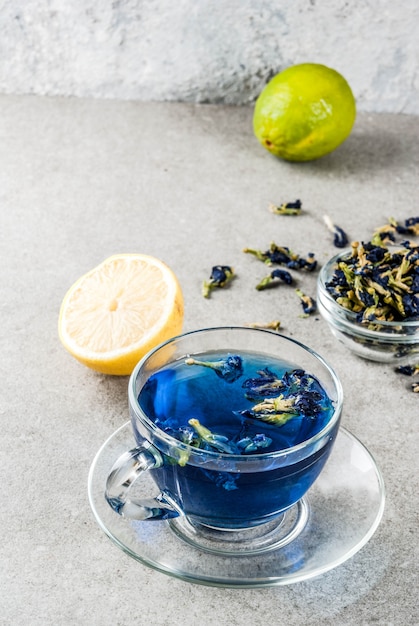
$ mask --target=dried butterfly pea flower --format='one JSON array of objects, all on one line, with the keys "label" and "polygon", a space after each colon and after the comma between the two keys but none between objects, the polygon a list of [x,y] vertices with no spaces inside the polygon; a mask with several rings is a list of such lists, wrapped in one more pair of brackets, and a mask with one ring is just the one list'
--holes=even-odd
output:
[{"label": "dried butterfly pea flower", "polygon": [[221,288],[228,284],[232,280],[235,275],[234,270],[229,266],[216,265],[218,266],[213,266],[209,281],[204,281],[202,289],[202,295],[205,297],[209,297],[211,291],[216,288]]},{"label": "dried butterfly pea flower", "polygon": [[[273,425],[282,426],[293,417],[307,417],[314,420],[317,414],[324,410],[323,403],[325,399],[319,382],[314,376],[307,373],[302,369],[297,369],[286,371],[281,378],[267,367],[257,372],[259,377],[246,379],[242,385],[246,399],[257,402],[252,408],[236,412],[237,417],[241,419],[241,431],[231,438],[215,433],[205,426],[196,418],[188,419],[188,425],[176,429],[166,428],[165,431],[182,442],[199,449],[229,454],[246,454],[265,449],[271,445],[272,439],[264,433],[258,433],[252,436],[248,434],[250,424],[249,420],[253,419]],[[174,461],[183,467],[188,461],[190,453],[186,450]],[[218,372],[218,362],[198,362],[191,358],[192,364],[200,364],[211,367],[215,364]],[[236,489],[233,479],[229,479],[227,484],[219,484],[227,489]],[[235,355],[236,360],[242,361],[241,356]]]},{"label": "dried butterfly pea flower", "polygon": [[402,224],[393,218],[389,218],[389,224],[394,227],[395,230],[398,234],[405,235],[407,234],[416,236],[419,235],[419,217],[412,217],[404,220],[404,224]]},{"label": "dried butterfly pea flower", "polygon": [[395,368],[395,372],[408,376],[419,374],[419,362],[418,364],[410,365],[401,365]]},{"label": "dried butterfly pea flower", "polygon": [[[408,376],[412,376],[419,375],[419,363],[408,365],[402,365],[395,368],[395,372]],[[411,390],[415,393],[419,393],[419,381],[415,381],[411,383]]]},{"label": "dried butterfly pea flower", "polygon": [[375,229],[372,240],[375,245],[385,245],[392,242],[396,242],[396,235],[411,235],[415,236],[419,235],[419,217],[412,217],[405,219],[403,223],[398,222],[395,218],[390,217],[387,223],[382,226]]},{"label": "dried butterfly pea flower", "polygon": [[245,453],[254,452],[260,449],[266,448],[270,446],[272,442],[272,439],[264,434],[256,434],[253,438],[248,436],[243,438],[237,442],[237,447]]},{"label": "dried butterfly pea flower", "polygon": [[339,248],[343,248],[347,246],[349,241],[347,235],[343,229],[333,223],[329,216],[325,215],[323,218],[325,223],[328,228],[334,235],[334,240],[333,242],[335,246]]},{"label": "dried butterfly pea flower", "polygon": [[281,324],[280,320],[273,320],[269,322],[258,322],[247,324],[248,327],[252,328],[261,329],[265,329],[277,331],[281,328]]},{"label": "dried butterfly pea flower", "polygon": [[300,299],[303,310],[304,318],[316,312],[317,309],[316,302],[313,298],[303,293],[301,289],[295,289],[296,292]]},{"label": "dried butterfly pea flower", "polygon": [[200,423],[198,419],[192,418],[188,422],[195,431],[197,438],[193,446],[203,449],[218,451],[218,452],[232,454],[244,454],[266,448],[270,446],[272,442],[271,438],[262,433],[256,435],[252,437],[248,436],[243,437],[236,442],[223,435],[219,435],[214,433]]},{"label": "dried butterfly pea flower", "polygon": [[271,203],[269,206],[269,210],[273,213],[279,215],[299,215],[301,212],[302,205],[301,201],[297,199],[295,202],[282,203],[281,205],[276,205]]},{"label": "dried butterfly pea flower", "polygon": [[408,294],[402,297],[402,303],[401,308],[404,314],[408,318],[419,318],[419,294]]},{"label": "dried butterfly pea flower", "polygon": [[287,372],[279,379],[275,373],[266,368],[259,372],[261,378],[249,379],[242,386],[247,389],[246,398],[254,400],[259,397],[264,398],[249,410],[241,412],[244,416],[280,426],[284,424],[291,418],[299,415],[313,418],[323,410],[322,401],[323,397],[320,391],[320,385],[316,378],[303,370],[297,369]]},{"label": "dried butterfly pea flower", "polygon": [[243,375],[243,365],[242,358],[238,355],[228,355],[226,358],[215,361],[203,361],[195,359],[191,357],[187,357],[184,362],[188,365],[197,365],[213,369],[217,376],[229,383],[234,382]]},{"label": "dried butterfly pea flower", "polygon": [[316,391],[312,391],[309,393],[304,393],[297,395],[295,405],[299,412],[306,415],[313,417],[322,410],[321,404],[320,403],[322,399],[322,394]]},{"label": "dried butterfly pea flower", "polygon": [[246,247],[243,252],[247,253],[252,254],[261,261],[269,265],[276,264],[280,265],[282,264],[287,265],[291,261],[298,259],[298,255],[294,255],[288,247],[282,246],[278,246],[272,242],[269,249],[264,252],[260,250]]},{"label": "dried butterfly pea flower", "polygon": [[376,246],[386,246],[392,243],[396,242],[395,230],[391,227],[385,228],[387,227],[383,227],[376,231],[371,239],[371,243]]},{"label": "dried butterfly pea flower", "polygon": [[252,417],[258,419],[264,422],[280,426],[284,425],[291,418],[296,416],[300,413],[295,406],[295,397],[285,397],[282,393],[279,396],[271,398],[266,398],[261,402],[253,406],[251,410],[246,410],[243,414],[247,417]]},{"label": "dried butterfly pea flower", "polygon": [[416,236],[419,235],[419,216],[417,217],[412,217],[405,220],[405,224],[404,227],[409,233]]},{"label": "dried butterfly pea flower", "polygon": [[293,279],[291,275],[288,271],[279,269],[274,269],[270,274],[266,276],[260,281],[256,287],[257,290],[262,290],[275,284],[279,284],[279,282],[283,282],[289,285],[293,283]]},{"label": "dried butterfly pea flower", "polygon": [[188,422],[195,430],[200,439],[200,443],[199,447],[201,447],[201,443],[207,444],[211,448],[223,453],[235,454],[239,452],[238,447],[225,436],[214,434],[207,428],[200,423],[198,419],[192,418]]},{"label": "dried butterfly pea flower", "polygon": [[241,387],[246,390],[245,392],[245,397],[250,400],[254,400],[278,395],[279,390],[285,388],[285,382],[267,367],[262,370],[258,371],[258,377],[246,379]]},{"label": "dried butterfly pea flower", "polygon": [[287,265],[290,269],[294,269],[298,270],[303,269],[310,272],[316,269],[317,265],[317,261],[315,257],[314,253],[310,252],[306,257],[299,257],[295,260],[290,261]]},{"label": "dried butterfly pea flower", "polygon": [[419,317],[419,248],[407,242],[402,243],[406,248],[393,252],[381,245],[377,246],[372,241],[365,243],[353,242],[351,254],[346,258],[339,261],[332,277],[326,284],[326,288],[330,295],[342,306],[358,314],[358,322],[389,321],[397,321]]},{"label": "dried butterfly pea flower", "polygon": [[[201,439],[193,428],[189,426],[181,426],[181,427],[174,429],[170,427],[165,427],[163,431],[171,436],[181,442],[194,447],[200,447]],[[181,466],[185,466],[188,461],[190,456],[188,452],[183,450],[179,450],[177,454],[177,458],[175,462]]]},{"label": "dried butterfly pea flower", "polygon": [[290,269],[294,269],[298,270],[303,269],[307,271],[313,271],[317,266],[317,261],[314,254],[310,252],[305,258],[295,253],[287,246],[279,246],[273,242],[270,245],[269,249],[264,252],[260,250],[246,247],[242,252],[253,254],[257,258],[268,265],[284,265]]}]

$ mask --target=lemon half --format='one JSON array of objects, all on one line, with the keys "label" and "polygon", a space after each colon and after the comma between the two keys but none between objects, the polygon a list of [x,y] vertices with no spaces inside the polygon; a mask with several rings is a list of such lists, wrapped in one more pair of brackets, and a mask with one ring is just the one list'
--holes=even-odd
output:
[{"label": "lemon half", "polygon": [[182,292],[176,276],[168,266],[156,258],[141,254],[122,254],[112,256],[77,280],[67,292],[61,305],[58,327],[60,340],[69,353],[84,365],[102,373],[116,375],[129,375],[137,363],[147,352],[158,344],[180,333],[182,329],[184,308]]},{"label": "lemon half", "polygon": [[256,101],[253,120],[254,133],[264,147],[276,156],[291,161],[308,161],[321,157],[337,148],[350,134],[356,117],[356,103],[351,88],[343,76],[335,70],[320,64],[305,63],[290,67],[276,75],[265,87]]}]

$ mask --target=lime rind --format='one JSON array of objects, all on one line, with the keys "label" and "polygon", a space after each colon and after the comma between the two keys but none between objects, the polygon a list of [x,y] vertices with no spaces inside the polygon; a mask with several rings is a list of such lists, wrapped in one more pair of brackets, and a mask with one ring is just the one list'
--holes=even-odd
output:
[{"label": "lime rind", "polygon": [[253,123],[255,135],[266,149],[278,157],[293,161],[306,161],[322,157],[337,148],[350,135],[356,116],[356,102],[349,84],[337,71],[320,64],[300,64],[289,68],[278,74],[269,82],[261,93],[255,104]]}]

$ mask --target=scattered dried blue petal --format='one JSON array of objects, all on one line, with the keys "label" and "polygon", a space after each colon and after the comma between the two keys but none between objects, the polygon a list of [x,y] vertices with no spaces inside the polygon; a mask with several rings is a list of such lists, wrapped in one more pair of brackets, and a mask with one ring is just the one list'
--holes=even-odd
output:
[{"label": "scattered dried blue petal", "polygon": [[410,365],[401,365],[396,367],[395,370],[396,372],[407,376],[411,376],[417,374],[419,374],[419,362],[418,364]]},{"label": "scattered dried blue petal", "polygon": [[262,290],[272,286],[281,282],[283,282],[289,285],[293,283],[293,279],[290,273],[286,270],[278,269],[274,269],[270,274],[266,276],[260,281],[256,287],[257,290]]},{"label": "scattered dried blue petal", "polygon": [[268,265],[284,265],[289,269],[312,271],[317,268],[317,262],[314,253],[310,252],[307,257],[303,257],[298,254],[293,252],[288,246],[279,246],[273,242],[272,242],[269,249],[264,252],[258,249],[244,248],[243,252],[253,254],[257,258]]},{"label": "scattered dried blue petal", "polygon": [[307,254],[309,255],[305,258],[300,257],[300,268],[310,272],[315,270],[317,267],[317,261],[315,258],[315,254],[311,252]]},{"label": "scattered dried blue petal", "polygon": [[301,201],[297,199],[295,202],[291,202],[283,203],[279,205],[269,204],[269,208],[272,213],[279,215],[298,215],[301,213],[302,205]]},{"label": "scattered dried blue petal", "polygon": [[397,233],[405,235],[407,234],[414,235],[419,235],[419,217],[412,217],[405,220],[403,224],[398,223],[393,218],[393,222]]},{"label": "scattered dried blue petal", "polygon": [[417,217],[412,217],[405,220],[405,227],[409,232],[410,233],[408,234],[419,235],[419,216]]},{"label": "scattered dried blue petal", "polygon": [[204,297],[208,297],[213,289],[218,288],[223,288],[233,279],[235,275],[234,270],[230,266],[224,265],[216,265],[218,266],[213,266],[210,277],[209,281],[204,281],[202,288],[202,294]]},{"label": "scattered dried blue petal", "polygon": [[279,269],[276,269],[271,272],[271,277],[273,278],[277,278],[283,282],[284,282],[289,285],[293,283],[293,279],[291,275],[288,271]]},{"label": "scattered dried blue petal", "polygon": [[311,297],[303,293],[300,289],[295,289],[296,292],[300,299],[303,311],[304,316],[308,316],[316,312],[317,308],[316,301]]},{"label": "scattered dried blue petal", "polygon": [[[406,376],[412,376],[419,375],[419,363],[415,363],[417,364],[403,365],[397,366],[395,369],[396,372]],[[415,393],[419,393],[419,381],[413,381],[410,386],[411,390]]]},{"label": "scattered dried blue petal", "polygon": [[329,216],[325,215],[323,219],[325,223],[329,230],[333,233],[334,237],[334,241],[333,242],[335,246],[339,248],[343,248],[347,246],[349,242],[348,237],[344,230],[332,222]]}]

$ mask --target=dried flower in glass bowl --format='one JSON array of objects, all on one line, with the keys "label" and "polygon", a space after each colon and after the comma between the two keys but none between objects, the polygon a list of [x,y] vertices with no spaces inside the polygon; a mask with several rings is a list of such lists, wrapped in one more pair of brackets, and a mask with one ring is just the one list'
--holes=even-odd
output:
[{"label": "dried flower in glass bowl", "polygon": [[419,349],[419,247],[408,241],[398,244],[378,244],[372,241],[365,243],[353,242],[351,246],[328,261],[320,270],[318,280],[318,309],[329,325],[334,335],[356,354],[367,359],[376,361],[401,363],[417,360]]}]

